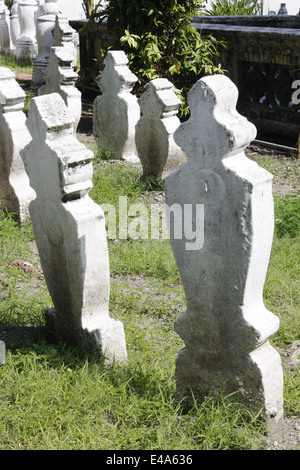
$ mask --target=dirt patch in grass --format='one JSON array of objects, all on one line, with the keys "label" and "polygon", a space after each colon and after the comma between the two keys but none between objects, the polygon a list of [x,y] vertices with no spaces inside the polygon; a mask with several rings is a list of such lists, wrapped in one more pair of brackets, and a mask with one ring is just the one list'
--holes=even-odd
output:
[{"label": "dirt patch in grass", "polygon": [[282,196],[294,194],[300,191],[300,159],[296,159],[294,155],[286,155],[278,153],[251,144],[246,150],[246,155],[268,170],[273,176],[273,195]]}]

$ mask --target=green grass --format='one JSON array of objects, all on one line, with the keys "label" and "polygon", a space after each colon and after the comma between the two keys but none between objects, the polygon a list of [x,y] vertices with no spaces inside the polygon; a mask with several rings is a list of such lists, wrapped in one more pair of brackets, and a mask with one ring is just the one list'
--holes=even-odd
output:
[{"label": "green grass", "polygon": [[[184,293],[168,240],[109,240],[111,275],[110,315],[124,323],[129,364],[108,369],[100,362],[86,358],[80,349],[71,348],[59,340],[49,339],[43,328],[45,324],[44,309],[52,305],[37,259],[32,251],[33,234],[30,222],[19,228],[10,214],[0,213],[0,241],[1,253],[0,276],[0,329],[10,331],[17,326],[37,330],[35,335],[6,342],[6,364],[0,366],[0,449],[62,450],[165,450],[243,450],[264,448],[264,424],[245,407],[233,403],[230,397],[224,397],[218,404],[209,398],[186,413],[175,395],[175,359],[183,343],[174,330],[173,322],[185,308]],[[271,342],[276,347],[284,349],[300,338],[299,275],[300,232],[297,216],[300,201],[294,195],[276,200],[276,227],[273,246],[265,288],[266,307],[280,317],[281,325]],[[102,158],[97,158],[94,167],[94,187],[90,194],[97,203],[118,204],[120,194],[127,197],[130,204],[139,201],[149,205],[150,196],[160,191],[161,187],[157,182],[150,187],[141,178],[140,171],[120,162],[104,162]],[[285,373],[285,416],[300,416],[299,395],[300,369],[290,367]],[[13,264],[16,259],[32,263],[32,269],[26,273]]]},{"label": "green grass", "polygon": [[15,72],[30,73],[32,73],[32,63],[30,59],[25,60],[27,61],[20,62],[16,62],[14,58],[7,56],[1,56],[0,59],[0,67],[6,67]]},{"label": "green grass", "polygon": [[[111,268],[114,273],[119,274],[137,274],[141,273],[151,277],[156,277],[160,279],[169,279],[173,281],[179,277],[178,272],[168,239],[159,243],[155,240],[133,240],[128,237],[126,240],[109,240],[110,258]],[[90,194],[93,200],[99,204],[104,208],[104,204],[110,204],[116,208],[116,214],[117,228],[119,223],[119,198],[126,196],[128,209],[133,204],[137,203],[144,194],[156,190],[162,190],[162,185],[160,181],[143,181],[140,168],[131,168],[123,162],[117,162],[107,165],[97,165],[97,161],[101,161],[100,157],[96,162],[94,177],[94,186]]]},{"label": "green grass", "polygon": [[37,274],[33,271],[26,273],[18,268],[13,262],[20,260],[30,263],[34,261],[30,246],[33,236],[31,224],[27,223],[20,229],[11,214],[6,214],[0,211],[0,246],[1,254],[0,277],[0,325],[6,327],[29,326],[36,327],[44,324],[43,311],[46,306],[43,301],[46,297],[51,304],[50,297],[44,285],[39,289],[28,289]]},{"label": "green grass", "polygon": [[239,15],[254,15],[259,14],[262,8],[258,0],[251,2],[248,0],[237,0],[234,2],[227,0],[217,0],[212,2],[208,9],[205,9],[203,13],[208,16]]},{"label": "green grass", "polygon": [[90,193],[90,195],[94,201],[100,204],[107,203],[118,205],[120,196],[127,196],[129,204],[137,201],[137,199],[148,191],[162,190],[163,188],[160,180],[145,181],[142,177],[142,172],[140,168],[132,168],[121,161],[114,161],[114,164],[103,165],[103,161],[105,161],[106,156],[98,153],[95,157],[94,178],[94,186]]},{"label": "green grass", "polygon": [[6,365],[1,367],[0,404],[0,421],[1,449],[48,450],[91,450],[154,449],[158,450],[171,449],[238,449],[251,448],[256,439],[257,428],[247,410],[238,409],[224,400],[218,407],[209,399],[200,406],[196,406],[190,414],[182,416],[179,405],[174,399],[174,382],[171,374],[166,374],[154,360],[152,365],[139,362],[139,357],[126,368],[105,370],[101,365],[79,359],[70,351],[59,352],[47,344],[40,343],[39,347],[32,345],[8,354]]},{"label": "green grass", "polygon": [[297,194],[293,194],[289,196],[281,197],[275,197],[276,224],[275,227],[277,237],[281,238],[286,235],[291,238],[297,238],[300,231],[300,191],[298,191]]},{"label": "green grass", "polygon": [[[267,307],[280,318],[280,328],[277,334],[273,338],[273,342],[280,347],[285,347],[300,339],[300,261],[299,257],[300,249],[300,229],[294,237],[288,235],[282,236],[275,236],[273,244],[268,273],[265,285],[264,292]],[[295,229],[290,229],[293,233]],[[281,232],[281,229],[277,231]]]}]

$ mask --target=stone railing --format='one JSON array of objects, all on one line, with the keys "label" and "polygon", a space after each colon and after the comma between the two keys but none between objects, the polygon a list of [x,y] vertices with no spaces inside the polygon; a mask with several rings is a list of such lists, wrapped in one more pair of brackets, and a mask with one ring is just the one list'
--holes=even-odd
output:
[{"label": "stone railing", "polygon": [[193,17],[193,23],[203,35],[212,34],[215,38],[225,40],[227,48],[220,48],[220,60],[226,73],[237,86],[239,90],[238,110],[257,126],[258,132],[258,137],[280,143],[288,143],[294,147],[299,135],[300,125],[300,108],[299,103],[293,102],[292,95],[295,90],[291,87],[300,77],[300,16],[251,16]]}]

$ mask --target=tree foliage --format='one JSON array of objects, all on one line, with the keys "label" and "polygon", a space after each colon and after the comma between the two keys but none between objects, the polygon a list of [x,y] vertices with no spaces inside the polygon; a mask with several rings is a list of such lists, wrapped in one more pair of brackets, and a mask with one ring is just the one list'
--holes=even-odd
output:
[{"label": "tree foliage", "polygon": [[[109,49],[123,49],[127,55],[131,71],[137,75],[141,92],[146,82],[154,78],[163,77],[171,80],[184,103],[186,99],[187,92],[197,79],[204,75],[216,73],[222,73],[221,66],[215,64],[218,42],[212,37],[203,37],[191,23],[192,16],[197,14],[202,7],[202,2],[194,0],[134,0],[111,0],[104,10],[100,2],[96,7],[85,28],[86,33],[91,32],[96,22],[106,22],[108,30],[115,41],[109,47],[102,51],[104,57]],[[186,103],[182,108],[184,113],[186,109]]]},{"label": "tree foliage", "polygon": [[95,5],[95,1],[93,0],[83,0],[82,2],[83,8],[85,12],[86,18],[89,18],[91,15],[94,9]]},{"label": "tree foliage", "polygon": [[254,15],[260,13],[262,6],[262,1],[260,5],[260,0],[217,0],[214,2],[212,2],[209,8],[205,10],[204,14],[207,15],[219,16],[228,15]]}]

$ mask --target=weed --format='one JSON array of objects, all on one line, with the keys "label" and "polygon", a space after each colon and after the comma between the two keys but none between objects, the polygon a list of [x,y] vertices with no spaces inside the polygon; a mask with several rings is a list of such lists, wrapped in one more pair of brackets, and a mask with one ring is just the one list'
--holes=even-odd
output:
[{"label": "weed", "polygon": [[275,201],[276,221],[275,228],[277,236],[280,238],[286,235],[294,239],[300,231],[300,192],[295,194],[282,197],[275,197]]}]

